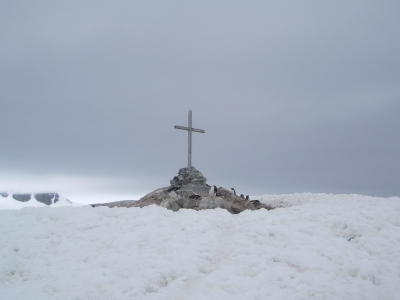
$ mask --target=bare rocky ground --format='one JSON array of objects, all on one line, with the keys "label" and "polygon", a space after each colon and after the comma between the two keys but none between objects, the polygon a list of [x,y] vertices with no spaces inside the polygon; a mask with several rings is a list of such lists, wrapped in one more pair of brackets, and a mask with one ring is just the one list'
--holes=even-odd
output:
[{"label": "bare rocky ground", "polygon": [[218,187],[216,195],[209,195],[210,187],[206,185],[206,178],[199,171],[193,168],[183,168],[179,170],[178,175],[170,181],[171,185],[166,187],[160,188],[148,194],[137,201],[122,201],[100,204],[92,204],[93,207],[99,206],[120,207],[144,207],[150,205],[155,205],[164,207],[170,210],[177,211],[181,209],[190,209],[199,210],[220,208],[228,210],[231,214],[237,214],[245,210],[257,210],[262,208],[269,210],[274,208],[264,204],[257,200],[246,200],[245,198],[235,195],[232,191],[222,187]]},{"label": "bare rocky ground", "polygon": [[[185,186],[178,190],[174,191],[167,191],[173,187],[171,186],[158,189],[150,193],[128,207],[142,207],[154,204],[177,212],[180,209],[192,209],[197,210],[221,208],[227,210],[233,214],[237,214],[247,209],[252,210],[256,210],[262,208],[270,210],[272,208],[256,200],[247,200],[239,196],[235,195],[227,189],[220,187],[217,192],[217,196],[209,196],[209,187],[205,186],[201,189],[197,187],[191,187]],[[197,199],[190,198],[190,197],[196,195],[201,196]]]},{"label": "bare rocky ground", "polygon": [[116,207],[131,207],[132,204],[138,201],[136,200],[121,200],[123,201],[118,201],[114,202],[104,203],[90,204],[90,206],[95,207],[103,206],[107,206],[111,208]]}]

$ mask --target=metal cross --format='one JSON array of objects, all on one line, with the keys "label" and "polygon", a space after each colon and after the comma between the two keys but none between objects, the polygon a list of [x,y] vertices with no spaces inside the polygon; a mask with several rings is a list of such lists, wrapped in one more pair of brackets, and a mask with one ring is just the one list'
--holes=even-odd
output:
[{"label": "metal cross", "polygon": [[188,132],[188,169],[192,168],[191,167],[191,163],[192,141],[192,131],[201,133],[205,133],[205,130],[193,128],[192,125],[192,112],[193,111],[189,110],[188,115],[188,127],[179,126],[175,125],[174,128],[176,129],[187,130]]}]

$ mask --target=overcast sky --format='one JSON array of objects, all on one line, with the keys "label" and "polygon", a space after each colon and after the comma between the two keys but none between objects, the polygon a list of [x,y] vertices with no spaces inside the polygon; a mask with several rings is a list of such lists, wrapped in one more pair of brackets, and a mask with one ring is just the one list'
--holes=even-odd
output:
[{"label": "overcast sky", "polygon": [[187,167],[187,132],[174,129],[174,125],[186,126],[188,109],[193,111],[193,126],[207,132],[193,134],[193,165],[204,174],[210,184],[235,188],[240,193],[253,195],[310,192],[353,193],[375,196],[400,196],[400,0],[387,1],[33,1],[1,1],[0,8],[0,144],[0,189],[15,191],[57,191],[73,201],[92,202],[95,194],[99,201],[106,201],[109,196],[135,199],[169,183],[181,167]]}]

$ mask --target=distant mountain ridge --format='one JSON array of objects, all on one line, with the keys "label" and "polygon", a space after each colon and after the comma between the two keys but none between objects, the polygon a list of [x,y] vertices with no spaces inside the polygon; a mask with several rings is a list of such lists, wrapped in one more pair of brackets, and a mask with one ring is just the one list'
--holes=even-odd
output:
[{"label": "distant mountain ridge", "polygon": [[73,206],[73,204],[70,200],[65,197],[61,196],[57,193],[31,193],[33,194],[25,193],[16,193],[0,192],[0,209],[19,209],[25,207],[42,207],[49,206],[53,207],[68,206]]}]

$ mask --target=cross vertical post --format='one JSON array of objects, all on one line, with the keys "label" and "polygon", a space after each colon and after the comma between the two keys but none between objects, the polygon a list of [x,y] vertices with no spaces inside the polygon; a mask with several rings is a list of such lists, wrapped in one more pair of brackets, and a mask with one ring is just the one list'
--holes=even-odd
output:
[{"label": "cross vertical post", "polygon": [[189,170],[192,166],[192,132],[206,133],[205,132],[205,130],[193,128],[192,125],[192,112],[193,111],[189,110],[188,115],[188,127],[186,127],[175,125],[174,128],[176,129],[187,130],[188,132],[188,168]]},{"label": "cross vertical post", "polygon": [[188,115],[188,151],[188,169],[192,168],[191,167],[191,163],[192,147],[192,112],[193,111],[189,110]]}]

